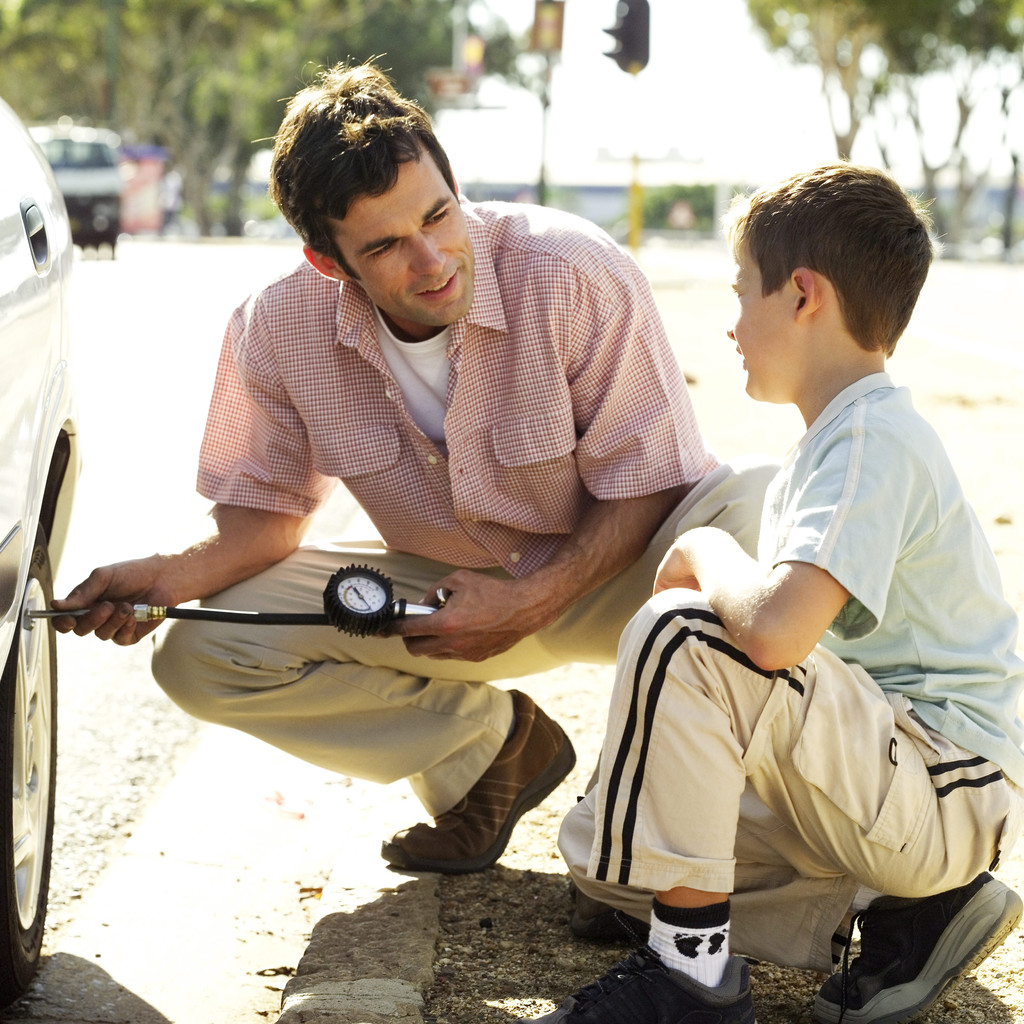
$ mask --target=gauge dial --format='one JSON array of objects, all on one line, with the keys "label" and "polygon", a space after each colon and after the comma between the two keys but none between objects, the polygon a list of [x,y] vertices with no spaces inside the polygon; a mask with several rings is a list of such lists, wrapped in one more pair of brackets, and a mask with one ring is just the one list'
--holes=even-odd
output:
[{"label": "gauge dial", "polygon": [[367,636],[381,631],[394,617],[393,593],[391,582],[386,576],[366,566],[349,566],[338,570],[330,579],[324,592],[324,610],[330,623],[339,630],[357,636]]}]

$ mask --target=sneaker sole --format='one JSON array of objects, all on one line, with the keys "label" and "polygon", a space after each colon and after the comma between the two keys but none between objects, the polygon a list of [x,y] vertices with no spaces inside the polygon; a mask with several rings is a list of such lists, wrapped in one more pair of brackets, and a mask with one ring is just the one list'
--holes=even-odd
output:
[{"label": "sneaker sole", "polygon": [[477,857],[460,860],[435,860],[410,856],[399,844],[386,840],[382,843],[381,856],[389,864],[403,870],[437,872],[447,874],[459,874],[480,871],[492,866],[504,852],[514,827],[525,813],[539,805],[564,779],[575,766],[576,758],[574,749],[568,737],[564,735],[562,745],[546,769],[524,787],[514,801],[510,811],[494,843]]},{"label": "sneaker sole", "polygon": [[919,976],[912,981],[883,990],[859,1010],[848,1008],[842,1014],[839,1005],[816,997],[812,1019],[820,1024],[900,1024],[930,1006],[961,975],[976,968],[1003,943],[1020,921],[1024,907],[1018,894],[994,878],[982,887],[950,923]]}]

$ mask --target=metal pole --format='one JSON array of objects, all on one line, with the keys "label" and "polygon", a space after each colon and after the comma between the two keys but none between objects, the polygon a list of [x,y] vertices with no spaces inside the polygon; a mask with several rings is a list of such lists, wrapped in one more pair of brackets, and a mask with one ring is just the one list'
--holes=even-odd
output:
[{"label": "metal pole", "polygon": [[541,156],[537,189],[537,200],[539,205],[547,205],[546,163],[552,68],[552,53],[548,52],[545,55],[545,70],[541,100],[542,112]]}]

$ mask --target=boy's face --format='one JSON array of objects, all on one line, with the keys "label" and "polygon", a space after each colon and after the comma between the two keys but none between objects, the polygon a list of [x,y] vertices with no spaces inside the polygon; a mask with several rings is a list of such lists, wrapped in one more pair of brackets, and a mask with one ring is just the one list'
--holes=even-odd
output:
[{"label": "boy's face", "polygon": [[755,400],[776,403],[789,403],[795,400],[793,389],[796,352],[792,329],[794,296],[792,282],[788,281],[779,291],[767,296],[762,296],[762,277],[756,264],[744,251],[737,261],[733,283],[739,306],[738,314],[728,335],[736,344],[737,350],[743,358],[743,367],[747,375],[746,391]]},{"label": "boy's face", "polygon": [[468,312],[473,298],[474,258],[463,211],[433,160],[425,152],[419,160],[401,163],[394,188],[380,196],[364,196],[353,202],[343,220],[331,220],[335,241],[346,263],[344,268],[323,255],[306,253],[322,273],[346,281],[355,280],[383,313],[400,339],[414,341],[430,338]]}]

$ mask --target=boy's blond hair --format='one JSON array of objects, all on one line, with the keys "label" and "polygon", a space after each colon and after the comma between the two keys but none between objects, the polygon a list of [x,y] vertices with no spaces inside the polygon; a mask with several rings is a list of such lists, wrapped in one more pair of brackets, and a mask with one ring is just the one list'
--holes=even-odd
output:
[{"label": "boy's blond hair", "polygon": [[817,167],[750,195],[735,197],[724,224],[734,257],[744,253],[758,265],[765,296],[779,290],[796,268],[804,266],[825,276],[835,288],[848,331],[862,348],[891,355],[909,321],[933,257],[929,215],[917,199],[905,192],[890,176],[875,168],[839,162]]}]

